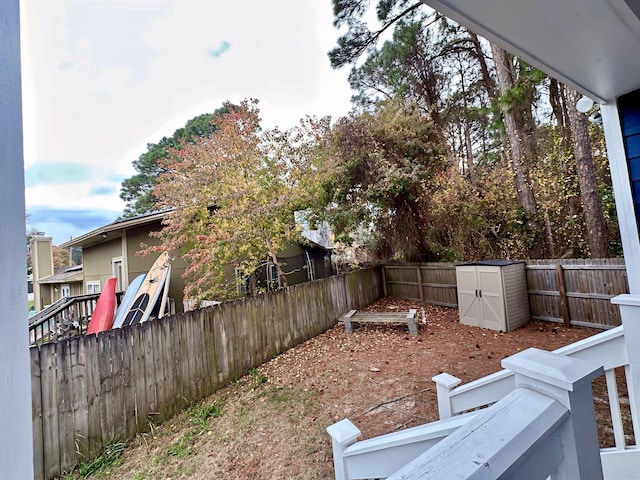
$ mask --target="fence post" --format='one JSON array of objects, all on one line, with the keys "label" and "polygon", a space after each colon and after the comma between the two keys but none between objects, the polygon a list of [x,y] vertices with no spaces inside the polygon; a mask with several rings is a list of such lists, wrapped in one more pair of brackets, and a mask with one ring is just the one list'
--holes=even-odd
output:
[{"label": "fence post", "polygon": [[383,295],[385,298],[388,294],[387,289],[387,284],[386,275],[385,271],[386,269],[385,265],[382,265],[381,267],[382,277]]},{"label": "fence post", "polygon": [[571,327],[570,311],[569,313],[568,302],[566,292],[566,287],[564,279],[564,273],[562,264],[558,264],[556,267],[556,275],[559,293],[560,311],[565,327]]},{"label": "fence post", "polygon": [[441,419],[449,418],[453,416],[452,408],[450,398],[450,392],[456,387],[461,384],[462,380],[454,376],[447,373],[442,373],[431,378],[436,384],[437,400],[438,404],[439,418]]},{"label": "fence post", "polygon": [[424,302],[423,281],[421,269],[421,264],[418,264],[416,268],[417,268],[417,275],[419,294],[419,298],[421,302]]},{"label": "fence post", "polygon": [[332,439],[335,479],[338,480],[347,480],[348,478],[343,456],[343,451],[349,446],[356,442],[361,433],[359,429],[351,422],[347,419],[344,419],[326,428]]}]

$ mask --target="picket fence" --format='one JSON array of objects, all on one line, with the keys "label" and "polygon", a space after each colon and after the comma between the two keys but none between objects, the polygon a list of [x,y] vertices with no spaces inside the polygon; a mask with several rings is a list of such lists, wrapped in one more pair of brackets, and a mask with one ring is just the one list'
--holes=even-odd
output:
[{"label": "picket fence", "polygon": [[128,439],[171,417],[190,404],[202,399],[277,355],[333,326],[345,312],[373,303],[383,296],[381,268],[372,268],[294,286],[261,296],[234,301],[121,329],[35,346],[30,349],[32,382],[35,479],[45,480],[60,474],[73,465],[95,459],[108,443]]},{"label": "picket fence", "polygon": [[[620,294],[629,293],[626,270],[624,259],[614,258],[610,259],[595,259],[531,260],[526,262],[526,271],[530,313],[532,319],[582,326],[606,329],[619,326],[621,322],[618,305],[610,303],[611,298]],[[384,289],[385,295],[418,300],[437,305],[458,307],[455,263],[421,263],[417,264],[385,265],[383,269]]]}]

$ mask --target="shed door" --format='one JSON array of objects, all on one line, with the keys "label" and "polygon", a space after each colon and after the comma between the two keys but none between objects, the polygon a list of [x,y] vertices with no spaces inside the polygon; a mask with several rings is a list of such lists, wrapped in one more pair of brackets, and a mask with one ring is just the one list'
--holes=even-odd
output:
[{"label": "shed door", "polygon": [[482,322],[479,326],[490,329],[506,331],[505,317],[501,271],[500,267],[486,266],[477,266],[478,282],[481,296],[482,314]]},{"label": "shed door", "polygon": [[482,308],[480,299],[477,295],[479,286],[476,274],[476,267],[472,266],[457,266],[456,271],[458,292],[459,312],[460,319],[464,324],[476,326],[482,326]]}]

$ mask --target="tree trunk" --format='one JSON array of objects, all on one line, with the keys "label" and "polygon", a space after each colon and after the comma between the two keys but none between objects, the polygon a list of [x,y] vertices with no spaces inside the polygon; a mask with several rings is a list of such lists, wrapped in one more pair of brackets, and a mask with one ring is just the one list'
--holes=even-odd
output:
[{"label": "tree trunk", "polygon": [[[529,247],[529,257],[534,258],[541,258],[544,254],[544,228],[542,224],[537,218],[537,207],[533,191],[530,184],[528,165],[536,156],[535,143],[530,137],[533,133],[526,130],[531,127],[526,120],[527,116],[526,108],[530,109],[530,105],[503,105],[502,109],[504,125],[508,140],[512,167],[514,175],[518,201],[525,215],[529,232],[533,236]],[[512,56],[506,51],[491,43],[491,48],[496,68],[500,93],[504,94],[514,87],[516,78],[512,63]]]},{"label": "tree trunk", "polygon": [[586,116],[575,109],[575,105],[582,95],[571,89],[567,89],[568,111],[569,120],[571,125],[571,133],[581,198],[583,205],[590,251],[592,258],[607,258],[610,254],[607,239],[607,230],[603,212],[593,160]]},{"label": "tree trunk", "polygon": [[[567,90],[564,85],[551,77],[549,87],[549,98],[551,107],[562,135],[562,139],[558,156],[558,160],[562,171],[565,177],[577,177],[575,170],[575,164],[569,165],[565,160],[565,154],[571,147],[571,129],[567,107]],[[582,207],[579,195],[567,192],[574,192],[573,188],[569,189],[565,188],[562,194],[566,194],[566,203],[568,210],[568,215],[564,218],[567,225],[571,220],[579,217],[582,211]],[[577,246],[583,236],[583,228],[578,225],[571,227],[571,245]]]}]

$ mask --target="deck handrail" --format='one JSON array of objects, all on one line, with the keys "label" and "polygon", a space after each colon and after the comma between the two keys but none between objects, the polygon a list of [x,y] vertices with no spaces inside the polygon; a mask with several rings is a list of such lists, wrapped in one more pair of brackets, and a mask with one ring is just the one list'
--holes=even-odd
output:
[{"label": "deck handrail", "polygon": [[[553,353],[587,361],[603,367],[606,381],[616,450],[624,450],[626,447],[620,403],[614,368],[624,367],[628,386],[632,380],[628,367],[628,360],[624,337],[624,327],[620,326],[554,350]],[[514,373],[507,368],[461,386],[461,379],[445,373],[436,376],[431,379],[436,383],[440,419],[448,418],[463,412],[485,407],[498,401],[515,388]],[[637,418],[632,418],[635,428]]]},{"label": "deck handrail", "polygon": [[403,479],[444,478],[516,478],[530,480],[549,477],[601,480],[603,475],[598,445],[594,411],[591,399],[591,381],[602,373],[602,368],[588,362],[532,348],[503,360],[503,364],[516,372],[515,380],[516,388],[491,407],[375,438],[357,442],[360,431],[346,419],[326,428],[333,440],[333,453],[336,480],[351,480],[373,478]]},{"label": "deck handrail", "polygon": [[[37,345],[70,337],[84,334],[93,313],[95,306],[100,294],[88,294],[72,297],[64,297],[44,309],[29,319],[29,335],[30,345]],[[116,295],[116,303],[120,303],[123,293],[119,291]]]}]

